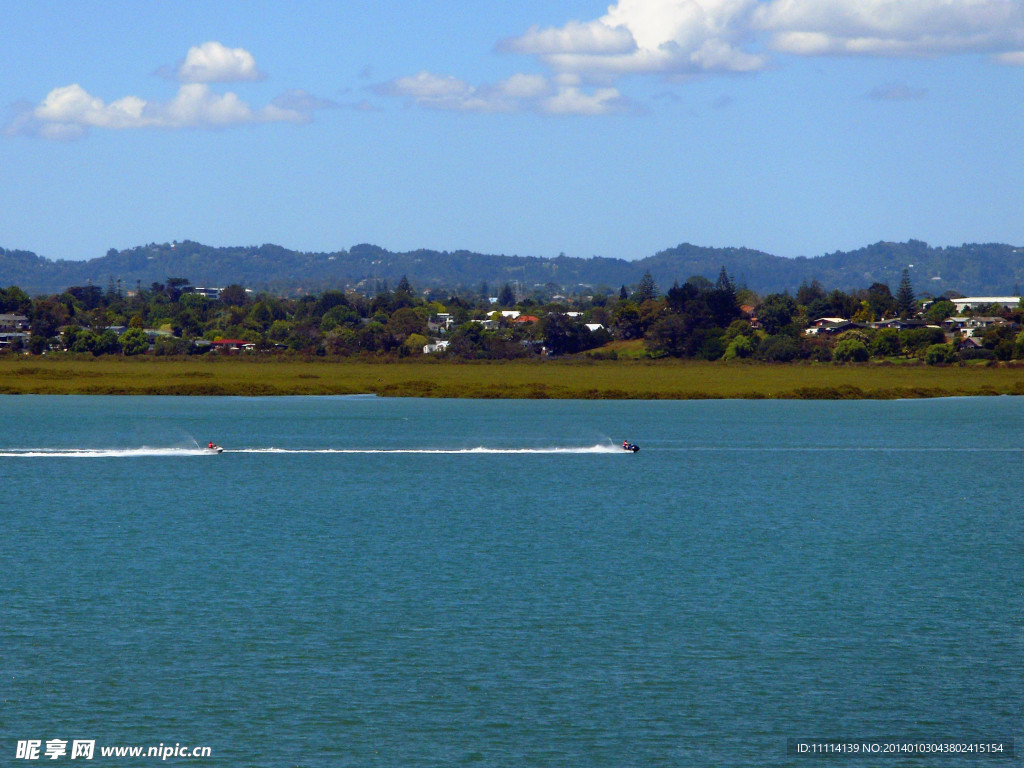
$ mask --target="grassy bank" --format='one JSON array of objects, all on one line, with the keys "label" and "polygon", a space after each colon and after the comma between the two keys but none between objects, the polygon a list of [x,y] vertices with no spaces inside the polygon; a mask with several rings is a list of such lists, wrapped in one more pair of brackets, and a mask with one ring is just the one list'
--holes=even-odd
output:
[{"label": "grassy bank", "polygon": [[1024,367],[890,365],[764,364],[715,362],[558,360],[472,363],[422,360],[392,363],[230,357],[196,359],[132,358],[67,359],[8,355],[0,357],[0,394],[264,395],[316,395],[372,393],[384,396],[499,398],[672,399],[731,398],[871,399],[1007,394],[1024,395]]}]

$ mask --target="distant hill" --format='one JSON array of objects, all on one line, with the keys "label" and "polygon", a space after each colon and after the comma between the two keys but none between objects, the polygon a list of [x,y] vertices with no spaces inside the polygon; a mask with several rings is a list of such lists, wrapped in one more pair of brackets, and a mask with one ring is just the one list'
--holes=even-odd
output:
[{"label": "distant hill", "polygon": [[1003,244],[975,244],[934,248],[914,239],[905,243],[880,242],[854,251],[791,259],[745,248],[706,248],[685,243],[636,261],[609,258],[531,257],[423,250],[395,253],[367,243],[333,253],[298,252],[275,245],[217,248],[190,241],[139,246],[85,261],[49,260],[30,252],[0,249],[0,286],[17,285],[32,294],[57,293],[72,285],[92,284],[105,288],[114,280],[127,290],[176,277],[187,277],[195,286],[219,286],[233,283],[283,294],[318,293],[326,289],[352,287],[372,291],[377,281],[393,285],[405,274],[416,289],[450,290],[460,287],[476,291],[485,281],[494,295],[505,282],[519,282],[529,289],[538,285],[569,292],[581,286],[614,288],[635,285],[648,269],[661,289],[698,274],[714,281],[723,264],[739,284],[761,293],[793,291],[804,281],[818,280],[825,288],[864,288],[881,281],[895,289],[903,269],[909,267],[916,293],[937,295],[951,289],[969,295],[1018,295],[1024,283],[1024,248]]}]

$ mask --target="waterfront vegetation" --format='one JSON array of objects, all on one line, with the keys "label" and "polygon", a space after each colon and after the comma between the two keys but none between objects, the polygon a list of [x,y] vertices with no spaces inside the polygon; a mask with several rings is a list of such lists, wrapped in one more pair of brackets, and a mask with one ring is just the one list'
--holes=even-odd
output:
[{"label": "waterfront vegetation", "polygon": [[682,399],[729,398],[878,399],[1003,394],[1024,395],[1024,366],[979,363],[935,367],[917,363],[835,365],[809,362],[784,364],[663,360],[609,360],[577,359],[456,362],[438,359],[396,360],[391,362],[234,356],[192,358],[39,356],[0,355],[0,394],[261,395],[325,395],[370,393],[385,396],[503,398]]},{"label": "waterfront vegetation", "polygon": [[389,396],[552,398],[878,398],[1024,394],[1024,307],[1010,304],[977,307],[953,319],[954,304],[945,297],[917,300],[906,271],[895,295],[883,283],[848,293],[805,283],[796,294],[758,295],[735,286],[723,267],[716,283],[696,276],[661,293],[648,273],[636,286],[567,297],[538,290],[529,295],[507,284],[492,298],[484,285],[477,294],[422,295],[403,279],[393,291],[377,285],[373,296],[337,291],[295,298],[251,293],[236,284],[203,296],[182,277],[124,294],[115,287],[77,286],[57,295],[32,298],[16,287],[0,290],[0,374],[0,393],[201,394],[205,395],[374,394]]}]

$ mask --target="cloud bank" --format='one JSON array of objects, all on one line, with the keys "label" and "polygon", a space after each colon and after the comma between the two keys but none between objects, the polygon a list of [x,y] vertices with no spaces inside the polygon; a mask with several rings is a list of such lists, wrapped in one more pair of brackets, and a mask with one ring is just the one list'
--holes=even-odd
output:
[{"label": "cloud bank", "polygon": [[266,77],[257,67],[253,55],[241,48],[230,49],[217,42],[208,42],[190,49],[185,57],[173,71],[174,77],[182,82],[173,98],[167,101],[153,101],[130,95],[108,102],[91,94],[77,83],[55,88],[38,104],[22,103],[16,107],[14,116],[4,131],[9,135],[25,135],[57,140],[79,139],[91,129],[124,130],[149,128],[168,129],[221,129],[234,126],[284,122],[299,123],[309,121],[314,110],[330,107],[332,103],[315,97],[302,90],[288,90],[263,107],[253,107],[231,91],[220,93],[211,89],[209,83],[262,80]]},{"label": "cloud bank", "polygon": [[[518,75],[493,85],[474,86],[454,77],[425,72],[391,81],[379,91],[427,108],[485,112],[535,111],[550,114],[606,114],[621,110],[627,102],[616,88],[619,80],[632,76],[655,76],[672,79],[703,75],[758,72],[778,63],[778,55],[899,57],[987,54],[998,64],[1024,67],[1024,0],[618,0],[602,16],[589,20],[571,20],[559,27],[531,27],[520,36],[498,42],[498,52],[534,57],[546,75]],[[507,84],[515,77],[529,77],[544,83],[544,91],[522,96],[507,93]],[[876,98],[907,98],[906,93]]]}]

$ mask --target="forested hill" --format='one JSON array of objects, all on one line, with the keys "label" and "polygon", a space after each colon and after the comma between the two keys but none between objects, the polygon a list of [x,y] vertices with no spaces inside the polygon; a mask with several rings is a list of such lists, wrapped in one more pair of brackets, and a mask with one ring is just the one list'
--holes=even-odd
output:
[{"label": "forested hill", "polygon": [[746,248],[710,248],[684,244],[635,261],[608,258],[530,257],[425,250],[397,253],[366,243],[333,253],[298,252],[274,245],[216,248],[189,241],[141,246],[85,261],[49,260],[26,251],[0,249],[0,286],[17,285],[34,294],[59,292],[70,286],[92,284],[104,288],[117,281],[125,291],[173,277],[187,277],[193,285],[217,287],[234,283],[284,294],[317,293],[329,288],[357,287],[371,292],[378,282],[393,285],[405,274],[417,289],[478,289],[486,282],[494,294],[507,282],[518,282],[528,289],[538,285],[571,292],[580,286],[616,288],[636,284],[648,269],[663,291],[676,280],[682,282],[696,274],[715,280],[723,264],[739,285],[764,293],[796,289],[804,281],[818,280],[825,288],[860,289],[878,281],[897,286],[903,268],[909,267],[916,293],[937,295],[949,290],[978,295],[1019,294],[1024,282],[1024,249],[1004,244],[967,244],[957,247],[934,248],[913,239],[905,243],[880,242],[851,252],[838,252],[811,258],[785,258]]}]

